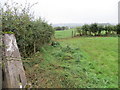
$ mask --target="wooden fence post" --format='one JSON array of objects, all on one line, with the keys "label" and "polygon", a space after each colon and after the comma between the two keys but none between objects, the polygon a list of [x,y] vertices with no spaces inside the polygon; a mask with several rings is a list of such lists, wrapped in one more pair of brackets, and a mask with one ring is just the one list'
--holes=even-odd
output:
[{"label": "wooden fence post", "polygon": [[25,73],[21,59],[21,58],[18,47],[16,42],[16,38],[15,38],[14,34],[4,34],[3,37],[3,42],[4,48],[3,53],[4,51],[3,56],[4,56],[3,61],[4,64],[3,69],[3,76],[4,74],[3,81],[3,88],[22,88],[20,87],[24,88],[27,83],[27,82],[26,78]]}]

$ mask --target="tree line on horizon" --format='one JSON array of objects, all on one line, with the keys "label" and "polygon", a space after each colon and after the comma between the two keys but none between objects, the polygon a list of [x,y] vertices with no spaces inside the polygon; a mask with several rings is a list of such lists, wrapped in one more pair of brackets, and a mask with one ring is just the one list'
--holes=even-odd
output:
[{"label": "tree line on horizon", "polygon": [[65,30],[70,29],[66,26],[61,26],[63,27],[57,26],[59,27],[55,27],[53,28],[57,31]]},{"label": "tree line on horizon", "polygon": [[88,25],[89,24],[82,25],[84,26],[76,27],[76,29],[79,34],[79,36],[85,36],[83,35],[88,36],[104,36],[115,35],[119,35],[120,33],[120,24],[116,25],[100,25],[96,23],[95,23]]}]

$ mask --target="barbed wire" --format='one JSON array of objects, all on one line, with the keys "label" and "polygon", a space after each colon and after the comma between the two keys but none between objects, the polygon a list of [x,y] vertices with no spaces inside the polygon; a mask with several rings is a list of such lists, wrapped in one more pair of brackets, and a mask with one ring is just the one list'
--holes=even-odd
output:
[{"label": "barbed wire", "polygon": [[[33,62],[31,60],[34,58],[26,58],[20,57],[16,57],[4,56],[3,58],[2,56],[2,61],[0,62],[4,63],[8,61],[16,61],[27,62]],[[28,61],[28,60],[29,60],[30,61]]]}]

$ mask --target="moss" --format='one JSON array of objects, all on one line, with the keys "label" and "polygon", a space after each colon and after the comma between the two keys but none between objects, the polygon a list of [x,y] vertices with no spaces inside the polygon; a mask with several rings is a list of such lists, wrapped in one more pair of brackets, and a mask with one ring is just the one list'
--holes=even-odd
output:
[{"label": "moss", "polygon": [[14,32],[9,31],[7,32],[1,32],[4,34],[14,34]]}]

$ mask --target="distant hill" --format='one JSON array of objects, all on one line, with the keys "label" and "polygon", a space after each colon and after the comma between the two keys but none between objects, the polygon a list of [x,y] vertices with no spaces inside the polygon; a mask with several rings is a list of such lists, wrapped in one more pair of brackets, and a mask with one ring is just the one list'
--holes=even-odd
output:
[{"label": "distant hill", "polygon": [[59,24],[54,24],[51,26],[55,27],[59,27],[57,26],[63,27],[61,26],[66,26],[71,28],[79,26],[80,26],[84,25],[80,23],[81,24],[77,23],[63,23]]},{"label": "distant hill", "polygon": [[[59,24],[55,24],[51,25],[54,27],[58,27],[59,25],[59,27],[66,26],[70,28],[72,28],[84,25],[84,23],[63,23]],[[97,23],[100,25],[114,25],[116,24],[104,23]]]}]

